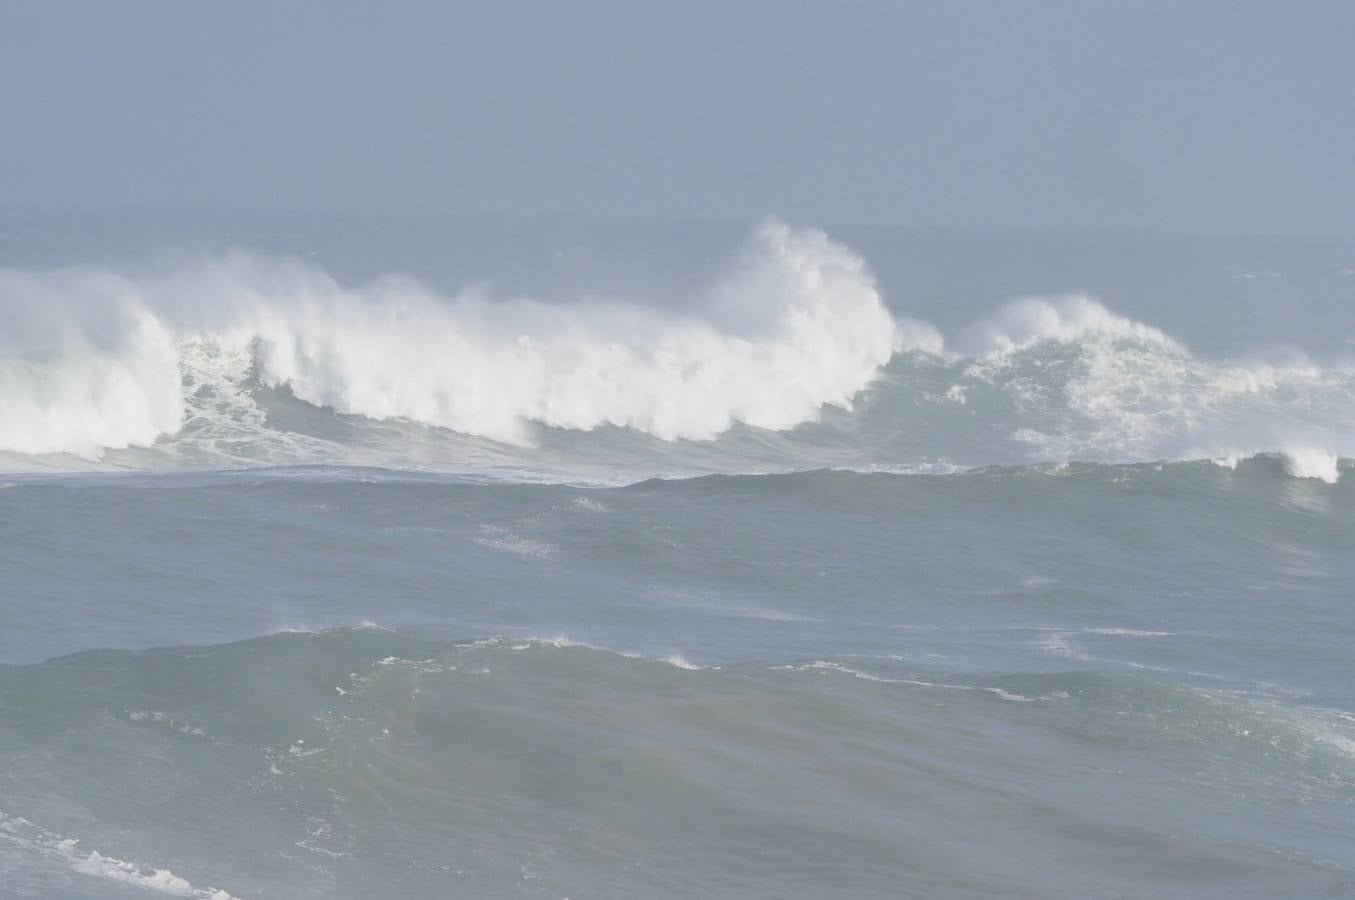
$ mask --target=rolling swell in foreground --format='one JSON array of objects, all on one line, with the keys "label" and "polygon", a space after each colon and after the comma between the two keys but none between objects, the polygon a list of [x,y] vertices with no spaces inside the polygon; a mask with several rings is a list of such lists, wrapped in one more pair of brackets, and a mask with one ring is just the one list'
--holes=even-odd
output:
[{"label": "rolling swell in foreground", "polygon": [[[1355,794],[1355,728],[1337,716],[1231,692],[1086,672],[986,676],[928,675],[897,663],[805,661],[704,669],[554,642],[500,640],[435,645],[361,629],[284,635],[195,650],[87,653],[0,674],[5,694],[50,711],[38,720],[10,720],[4,744],[8,800],[44,823],[0,813],[0,851],[34,894],[110,896],[112,883],[201,897],[545,894],[590,896],[743,894],[808,896],[824,884],[848,894],[1047,895],[1073,877],[1082,896],[1120,896],[1129,891],[1320,893],[1337,889],[1350,874],[1337,853],[1323,860],[1268,843],[1239,825],[1257,805],[1294,807],[1307,833],[1337,841]],[[175,859],[173,874],[91,849],[112,846],[136,858]],[[1050,761],[1071,752],[1097,762],[1069,770]],[[60,756],[33,755],[56,734],[63,744]],[[1150,828],[1140,820],[1145,806],[1161,811]],[[53,804],[50,782],[73,799]]]},{"label": "rolling swell in foreground", "polygon": [[1292,477],[1281,457],[1256,457],[1229,469],[1210,463],[1020,467],[947,475],[812,473],[654,481],[613,489],[494,483],[351,469],[14,480],[0,495],[6,584],[4,658],[35,661],[87,646],[195,645],[176,649],[95,651],[0,669],[0,868],[21,896],[108,896],[158,890],[181,896],[589,896],[672,895],[816,896],[827,888],[858,896],[1344,895],[1352,888],[1350,812],[1355,801],[1355,696],[1351,693],[1349,587],[1355,580],[1353,482]]},{"label": "rolling swell in foreground", "polygon": [[487,289],[447,294],[402,277],[349,286],[312,264],[243,252],[157,266],[6,267],[0,280],[0,894],[24,897],[711,896],[1351,896],[1355,891],[1355,699],[1350,598],[1355,590],[1355,367],[1297,352],[1214,355],[1081,294],[1017,300],[946,332],[890,310],[862,257],[823,234],[769,223],[686,305],[495,299]]}]

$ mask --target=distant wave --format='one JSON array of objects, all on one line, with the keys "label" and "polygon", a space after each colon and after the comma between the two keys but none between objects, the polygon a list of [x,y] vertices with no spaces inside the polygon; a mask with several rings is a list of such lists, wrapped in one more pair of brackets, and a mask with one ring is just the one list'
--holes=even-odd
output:
[{"label": "distant wave", "polygon": [[1107,462],[1196,459],[1231,460],[1276,451],[1289,458],[1291,474],[1334,481],[1341,452],[1350,452],[1355,434],[1355,369],[1345,366],[1324,366],[1292,353],[1283,363],[1254,360],[1214,362],[1196,357],[1181,343],[1160,330],[1113,313],[1091,297],[1072,297],[1017,300],[964,335],[969,350],[947,398],[963,403],[990,403],[989,420],[1002,419],[1010,437],[1029,446],[1031,458],[1043,460],[1091,460]]},{"label": "distant wave", "polygon": [[[22,457],[68,469],[108,462],[139,467],[336,463],[456,469],[477,460],[500,468],[554,472],[610,467],[642,477],[653,474],[839,467],[950,470],[978,465],[1073,460],[1235,459],[1267,451],[1287,454],[1294,474],[1334,481],[1355,437],[1355,370],[1291,356],[1282,362],[1202,360],[1164,331],[1116,314],[1086,296],[1017,299],[947,340],[932,325],[891,315],[863,258],[820,232],[770,221],[756,229],[724,276],[679,312],[608,300],[561,304],[521,298],[496,300],[475,289],[445,297],[410,279],[393,276],[359,287],[344,287],[313,265],[240,253],[152,271],[0,269],[0,468],[23,468]],[[319,421],[312,413],[355,417],[378,428]],[[597,432],[586,445],[549,434]],[[156,453],[110,458],[108,453],[150,446]]]}]

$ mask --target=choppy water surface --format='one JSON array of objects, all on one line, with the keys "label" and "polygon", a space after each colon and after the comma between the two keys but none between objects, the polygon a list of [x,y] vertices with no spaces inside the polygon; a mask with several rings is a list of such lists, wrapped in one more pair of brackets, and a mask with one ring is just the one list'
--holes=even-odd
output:
[{"label": "choppy water surface", "polygon": [[[1151,254],[1138,244],[1090,254],[974,238],[971,271],[951,268],[959,238],[863,234],[871,260],[826,233],[769,222],[731,245],[724,232],[638,237],[472,234],[465,245],[496,248],[506,290],[464,265],[465,289],[423,248],[424,270],[364,231],[231,232],[228,249],[104,234],[17,219],[0,248],[0,816],[0,895],[24,897],[713,896],[1349,896],[1355,893],[1355,465],[1355,319],[1333,299],[1355,293],[1342,247],[1241,244]],[[1165,304],[1148,275],[1165,265],[1196,299]],[[930,299],[890,294],[912,274]],[[1004,293],[975,300],[986,274]],[[604,288],[578,288],[584,269]]]}]

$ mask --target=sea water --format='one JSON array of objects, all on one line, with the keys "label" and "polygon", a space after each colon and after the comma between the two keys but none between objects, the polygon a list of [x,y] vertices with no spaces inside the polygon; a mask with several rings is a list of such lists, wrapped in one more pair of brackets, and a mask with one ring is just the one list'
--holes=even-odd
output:
[{"label": "sea water", "polygon": [[12,897],[1352,896],[1355,888],[1355,376],[1355,245],[1324,241],[932,233],[877,229],[576,222],[7,211],[0,234],[0,896]]}]

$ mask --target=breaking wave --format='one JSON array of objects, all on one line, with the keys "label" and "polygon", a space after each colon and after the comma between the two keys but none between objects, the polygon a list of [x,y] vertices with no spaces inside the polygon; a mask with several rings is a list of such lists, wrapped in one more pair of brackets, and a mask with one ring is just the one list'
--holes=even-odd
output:
[{"label": "breaking wave", "polygon": [[1294,475],[1334,481],[1355,435],[1355,370],[1291,355],[1280,361],[1208,361],[1156,327],[1117,315],[1092,297],[1020,298],[947,340],[932,325],[891,315],[863,258],[820,232],[770,221],[755,231],[725,275],[680,310],[600,299],[563,303],[493,298],[476,288],[448,297],[401,276],[351,288],[304,262],[239,253],[137,274],[92,268],[0,271],[0,464],[13,471],[31,465],[160,467],[338,463],[459,469],[484,465],[552,473],[618,465],[637,477],[675,472],[780,470],[826,466],[944,471],[981,465],[1074,460],[1236,459],[1264,452],[1284,452]]},{"label": "breaking wave", "polygon": [[398,417],[510,443],[526,442],[525,421],[584,431],[605,424],[634,428],[664,439],[714,437],[735,421],[780,430],[814,417],[823,404],[847,406],[903,341],[939,350],[939,341],[924,328],[910,335],[887,313],[861,258],[818,232],[769,223],[755,234],[739,265],[685,316],[609,302],[554,305],[523,299],[495,302],[473,291],[449,299],[399,277],[348,290],[311,266],[239,254],[143,279],[93,270],[0,273],[6,339],[0,346],[0,443],[21,453],[75,452],[146,444],[181,429],[189,404],[180,392],[180,366],[191,366],[190,350],[206,345],[227,356],[248,352],[260,383],[285,387],[308,403],[378,420]]}]

